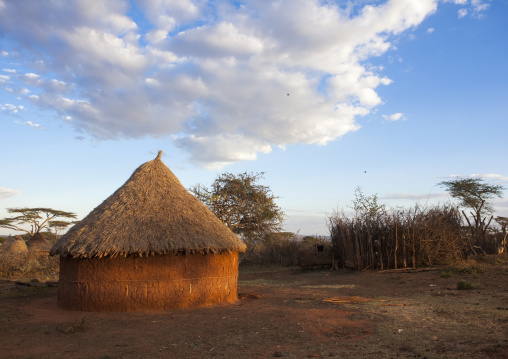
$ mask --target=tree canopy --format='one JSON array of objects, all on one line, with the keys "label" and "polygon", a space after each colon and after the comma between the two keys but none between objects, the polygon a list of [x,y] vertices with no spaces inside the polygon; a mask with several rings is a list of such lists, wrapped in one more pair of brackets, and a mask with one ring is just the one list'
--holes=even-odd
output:
[{"label": "tree canopy", "polygon": [[379,215],[384,214],[386,210],[386,205],[378,202],[377,194],[371,195],[369,196],[364,194],[362,187],[358,186],[355,190],[354,194],[355,198],[352,202],[351,208],[353,208],[358,216],[368,218],[374,219]]},{"label": "tree canopy", "polygon": [[[452,197],[460,200],[460,206],[469,209],[474,222],[474,226],[464,211],[461,212],[469,225],[472,241],[478,244],[485,241],[487,230],[493,218],[492,214],[494,211],[490,200],[497,198],[502,198],[504,186],[500,185],[487,184],[482,178],[458,178],[453,180],[440,182],[438,185],[443,186]],[[482,249],[479,247],[471,244],[471,249],[477,248]]]},{"label": "tree canopy", "polygon": [[472,209],[479,217],[493,213],[493,209],[489,200],[496,198],[502,198],[502,193],[505,188],[501,185],[494,185],[486,183],[482,178],[458,178],[453,180],[440,182],[439,185],[444,187],[451,196],[459,200],[462,207]]},{"label": "tree canopy", "polygon": [[[75,213],[52,209],[53,208],[8,208],[7,211],[15,216],[8,218],[0,219],[0,227],[6,228],[12,230],[25,232],[31,236],[33,236],[37,233],[41,232],[41,230],[47,227],[50,227],[62,229],[73,223],[55,219],[60,217],[63,218],[69,218],[76,219],[76,215]],[[30,227],[30,229],[23,228],[24,225]]]},{"label": "tree canopy", "polygon": [[254,244],[267,238],[273,233],[280,232],[284,216],[283,211],[275,204],[275,197],[268,186],[264,186],[258,183],[265,173],[249,173],[245,172],[237,175],[230,173],[220,174],[209,188],[200,184],[193,187],[189,190],[209,208],[212,212],[236,234],[241,236],[247,243]]}]

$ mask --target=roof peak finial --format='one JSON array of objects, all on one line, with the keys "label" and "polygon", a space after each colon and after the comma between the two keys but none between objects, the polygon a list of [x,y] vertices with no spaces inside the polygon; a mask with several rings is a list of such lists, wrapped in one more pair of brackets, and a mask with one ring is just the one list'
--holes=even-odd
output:
[{"label": "roof peak finial", "polygon": [[158,154],[156,158],[156,160],[160,160],[163,152],[164,151],[160,150],[159,149]]}]

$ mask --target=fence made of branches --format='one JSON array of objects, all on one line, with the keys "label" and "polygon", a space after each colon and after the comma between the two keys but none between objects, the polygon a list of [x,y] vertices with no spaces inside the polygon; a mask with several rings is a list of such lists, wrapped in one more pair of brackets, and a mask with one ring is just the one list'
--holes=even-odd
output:
[{"label": "fence made of branches", "polygon": [[385,269],[392,269],[427,266],[460,258],[464,255],[465,245],[461,235],[462,227],[460,214],[457,208],[450,205],[443,205],[427,208],[416,205],[412,208],[377,213],[373,216],[358,214],[352,218],[347,217],[344,213],[334,212],[328,219],[329,230],[334,248],[334,257],[333,268],[347,267],[359,270],[368,268]]}]

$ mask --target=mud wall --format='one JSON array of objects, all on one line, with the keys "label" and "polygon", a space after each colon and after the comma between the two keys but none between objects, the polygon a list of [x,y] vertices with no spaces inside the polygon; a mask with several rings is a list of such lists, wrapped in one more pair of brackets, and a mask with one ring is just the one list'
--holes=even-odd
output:
[{"label": "mud wall", "polygon": [[178,254],[156,255],[142,258],[134,256],[110,258],[60,258],[60,272],[58,296],[58,306],[65,309],[85,311],[124,311],[161,310],[205,306],[218,303],[230,303],[237,300],[238,263],[238,252],[219,254]]}]

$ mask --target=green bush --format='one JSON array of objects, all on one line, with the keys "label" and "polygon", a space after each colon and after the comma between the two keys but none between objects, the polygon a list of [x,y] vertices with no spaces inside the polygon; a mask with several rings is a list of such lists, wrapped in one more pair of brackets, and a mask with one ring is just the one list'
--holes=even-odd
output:
[{"label": "green bush", "polygon": [[476,286],[472,283],[465,280],[460,280],[457,284],[457,290],[470,290],[475,288]]},{"label": "green bush", "polygon": [[441,274],[441,278],[450,278],[452,277],[452,273],[449,271],[442,271]]}]

